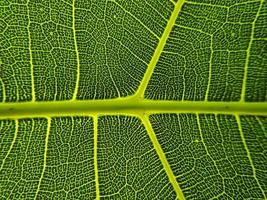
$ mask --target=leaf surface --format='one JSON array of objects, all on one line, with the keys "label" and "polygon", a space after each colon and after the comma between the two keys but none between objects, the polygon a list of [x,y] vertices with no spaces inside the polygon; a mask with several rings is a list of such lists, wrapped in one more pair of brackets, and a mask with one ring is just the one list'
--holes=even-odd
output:
[{"label": "leaf surface", "polygon": [[228,0],[220,1],[198,0],[96,0],[85,1],[79,0],[11,0],[0,1],[0,199],[148,199],[266,199],[267,193],[267,20],[267,0]]}]

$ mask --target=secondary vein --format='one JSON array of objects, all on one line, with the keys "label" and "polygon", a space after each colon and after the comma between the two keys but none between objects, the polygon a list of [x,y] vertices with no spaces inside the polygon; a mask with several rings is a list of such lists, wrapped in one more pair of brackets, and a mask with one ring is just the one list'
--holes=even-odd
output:
[{"label": "secondary vein", "polygon": [[[2,78],[0,78],[0,81],[2,89],[2,102],[5,102],[6,100],[6,94],[4,82]],[[1,65],[1,64],[0,63],[0,65]]]},{"label": "secondary vein", "polygon": [[260,5],[254,20],[252,24],[252,28],[250,40],[247,51],[245,66],[244,73],[243,81],[242,86],[241,97],[240,101],[244,102],[245,100],[246,87],[248,72],[249,62],[250,58],[250,54],[252,46],[252,44],[254,39],[255,25],[258,18],[260,14],[260,12],[262,8],[264,0],[261,0],[260,3]]},{"label": "secondary vein", "polygon": [[18,125],[19,127],[18,123],[18,119],[16,119],[15,122],[15,131],[13,139],[9,149],[6,155],[2,161],[2,163],[0,169],[0,173],[3,168],[5,162],[7,158],[11,152],[12,148],[13,149],[15,142],[17,138],[18,132]]},{"label": "secondary vein", "polygon": [[73,100],[75,100],[77,96],[78,92],[79,85],[80,79],[80,62],[78,49],[76,33],[75,26],[75,0],[73,0],[72,9],[72,25],[74,41],[75,51],[76,55],[77,69],[76,83],[73,96]]},{"label": "secondary vein", "polygon": [[47,163],[47,158],[48,144],[50,132],[51,126],[51,118],[47,118],[47,129],[45,143],[44,158],[44,162],[42,171],[41,176],[39,180],[38,186],[36,192],[35,197],[34,199],[36,200],[38,196],[38,194],[40,190],[41,183],[44,176],[45,171]]},{"label": "secondary vein", "polygon": [[35,91],[34,74],[34,70],[33,59],[32,52],[31,41],[30,24],[30,17],[29,4],[29,0],[27,2],[27,8],[28,24],[27,26],[28,38],[29,53],[30,59],[30,67],[31,71],[30,69],[31,75],[31,89],[32,97],[32,101],[35,101],[36,99],[35,95]]},{"label": "secondary vein", "polygon": [[164,152],[163,151],[160,144],[159,143],[153,129],[149,120],[149,119],[148,115],[143,115],[139,117],[142,121],[144,125],[156,151],[164,168],[169,179],[177,195],[178,199],[182,200],[186,199],[185,198],[182,191],[170,166]]},{"label": "secondary vein", "polygon": [[240,117],[241,116],[237,115],[235,116],[237,121],[238,127],[242,141],[245,148],[245,150],[247,154],[247,156],[249,160],[249,162],[252,168],[253,176],[255,179],[259,188],[261,191],[264,197],[265,200],[266,198],[266,196],[264,190],[259,182],[259,181],[256,175],[256,171],[251,155],[245,139],[245,138],[242,128]]},{"label": "secondary vein", "polygon": [[93,124],[94,136],[94,162],[95,178],[96,194],[96,200],[99,200],[100,198],[99,184],[98,169],[97,153],[98,137],[97,133],[98,127],[98,117],[99,116],[95,115],[93,117],[93,122],[94,126]]},{"label": "secondary vein", "polygon": [[145,89],[146,89],[150,79],[151,79],[153,72],[158,61],[162,52],[173,27],[175,24],[176,19],[181,10],[183,3],[184,5],[185,0],[179,0],[175,5],[175,7],[173,13],[172,13],[170,18],[167,23],[167,25],[161,37],[153,55],[151,60],[149,64],[142,80],[136,93],[133,97],[134,98],[144,98]]}]

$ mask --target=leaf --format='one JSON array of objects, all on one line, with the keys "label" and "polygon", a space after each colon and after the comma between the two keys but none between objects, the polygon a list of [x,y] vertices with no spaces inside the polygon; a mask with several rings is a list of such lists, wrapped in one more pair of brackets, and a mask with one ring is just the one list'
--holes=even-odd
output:
[{"label": "leaf", "polygon": [[189,1],[181,0],[93,0],[89,1],[75,0],[11,0],[0,2],[0,199],[184,199],[266,199],[267,193],[267,50],[267,0],[227,0],[221,1],[193,0]]}]

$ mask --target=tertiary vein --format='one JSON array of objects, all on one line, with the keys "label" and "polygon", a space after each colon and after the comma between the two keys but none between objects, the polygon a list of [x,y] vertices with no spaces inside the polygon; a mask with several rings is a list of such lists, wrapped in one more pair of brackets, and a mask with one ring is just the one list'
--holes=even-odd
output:
[{"label": "tertiary vein", "polygon": [[210,49],[211,52],[210,53],[209,68],[209,75],[207,87],[205,97],[205,101],[208,101],[208,96],[210,89],[211,80],[212,74],[212,61],[214,52],[213,49],[213,37],[211,34]]}]

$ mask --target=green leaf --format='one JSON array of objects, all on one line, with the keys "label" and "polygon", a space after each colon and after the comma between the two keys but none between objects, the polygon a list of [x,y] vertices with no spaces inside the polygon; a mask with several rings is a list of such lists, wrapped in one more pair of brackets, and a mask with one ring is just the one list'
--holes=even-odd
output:
[{"label": "green leaf", "polygon": [[164,199],[169,200],[188,199],[267,199],[267,11],[267,0],[227,0],[221,1],[199,0],[52,0],[5,0],[0,3],[0,199]]}]

